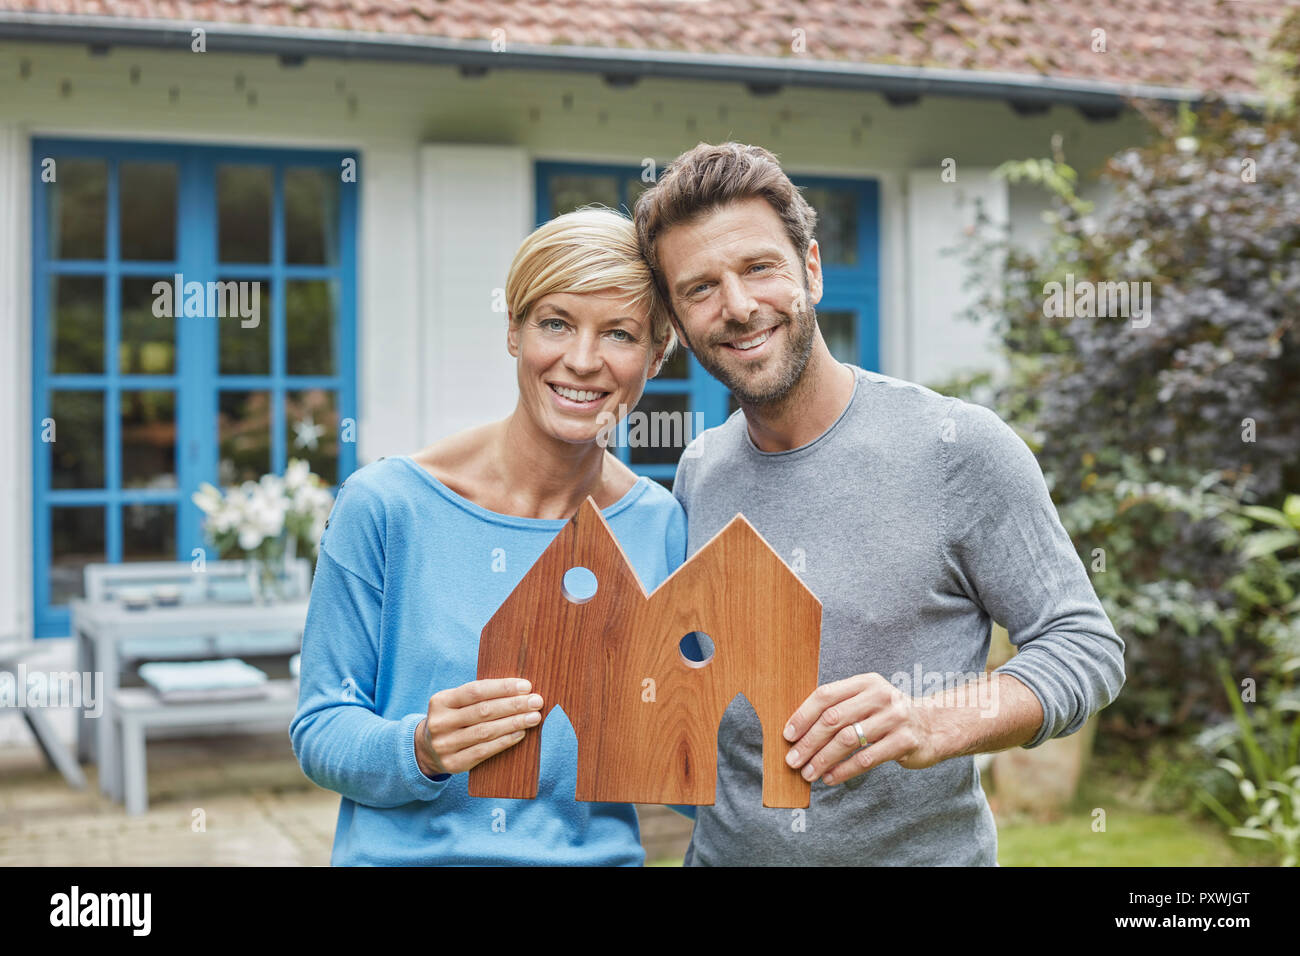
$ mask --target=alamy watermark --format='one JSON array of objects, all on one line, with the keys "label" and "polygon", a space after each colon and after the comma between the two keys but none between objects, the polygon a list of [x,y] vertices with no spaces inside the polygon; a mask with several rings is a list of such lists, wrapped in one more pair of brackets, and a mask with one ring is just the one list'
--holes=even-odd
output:
[{"label": "alamy watermark", "polygon": [[183,274],[178,273],[173,275],[173,282],[161,281],[154,283],[151,290],[155,296],[152,306],[153,316],[161,318],[189,317],[208,318],[240,317],[242,328],[255,328],[260,325],[261,281],[184,281]]},{"label": "alamy watermark", "polygon": [[998,685],[995,676],[982,671],[958,672],[923,671],[921,664],[916,663],[911,673],[900,671],[894,673],[888,680],[905,695],[918,699],[921,704],[950,707],[978,707],[981,717],[992,717],[998,714]]},{"label": "alamy watermark", "polygon": [[[684,457],[698,457],[703,450],[700,444],[690,447],[691,441],[705,431],[704,412],[668,411],[645,412],[638,410],[629,412],[626,404],[620,403],[617,413],[602,410],[596,418],[600,426],[598,439],[604,447],[619,447],[620,438],[626,448],[685,448]],[[626,424],[626,435],[621,435],[619,431],[620,421]]]},{"label": "alamy watermark", "polygon": [[1043,316],[1049,318],[1095,318],[1118,317],[1131,318],[1132,328],[1147,328],[1152,319],[1152,294],[1150,281],[1110,282],[1095,282],[1088,280],[1076,280],[1073,273],[1068,273],[1064,284],[1055,281],[1047,282],[1043,288]]},{"label": "alamy watermark", "polygon": [[7,670],[0,672],[0,707],[48,708],[69,707],[84,711],[86,717],[99,718],[103,711],[103,672],[53,672],[33,671],[29,673],[25,664],[20,661],[13,672]]}]

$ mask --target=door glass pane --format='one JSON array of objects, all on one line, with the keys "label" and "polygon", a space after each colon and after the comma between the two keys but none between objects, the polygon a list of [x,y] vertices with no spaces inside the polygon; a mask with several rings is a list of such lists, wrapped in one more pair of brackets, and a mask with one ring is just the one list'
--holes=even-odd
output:
[{"label": "door glass pane", "polygon": [[122,488],[175,488],[177,484],[175,460],[176,444],[175,393],[169,390],[123,390],[120,395]]},{"label": "door glass pane", "polygon": [[222,165],[217,171],[218,234],[219,258],[221,262],[242,263],[253,262],[266,263],[271,261],[272,171],[270,166],[254,165]]},{"label": "door glass pane", "polygon": [[288,375],[314,375],[331,376],[335,374],[334,341],[336,298],[336,283],[329,280],[296,280],[285,282],[286,351],[286,367]]},{"label": "door glass pane", "polygon": [[682,394],[644,394],[635,410],[628,415],[626,433],[630,464],[676,464],[685,447],[694,436],[694,417],[689,414],[689,396]]},{"label": "door glass pane", "polygon": [[177,183],[177,168],[174,163],[158,162],[122,162],[119,168],[119,194],[121,239],[120,258],[127,260],[167,261],[175,259]]},{"label": "door glass pane", "polygon": [[271,282],[267,280],[246,281],[232,285],[235,280],[222,280],[222,288],[228,291],[221,297],[226,305],[225,316],[212,319],[218,323],[219,354],[218,371],[224,375],[240,374],[265,375],[271,372]]},{"label": "door glass pane", "polygon": [[52,604],[65,604],[70,599],[84,596],[84,567],[88,564],[106,562],[104,509],[100,507],[52,507],[50,511],[51,531],[51,553],[50,586]]},{"label": "door glass pane", "polygon": [[57,489],[96,489],[105,487],[104,444],[104,393],[100,391],[81,391],[55,390],[50,394],[53,429],[51,452],[51,487]]},{"label": "door glass pane", "polygon": [[284,181],[285,225],[285,262],[292,264],[334,264],[336,260],[337,238],[339,174],[337,170],[314,168],[291,169],[285,170]]},{"label": "door glass pane", "polygon": [[619,209],[619,181],[612,175],[566,175],[553,176],[550,180],[551,218],[574,210],[588,204],[598,203],[613,209]]},{"label": "door glass pane", "polygon": [[819,245],[821,262],[825,265],[855,266],[858,261],[857,249],[858,235],[858,195],[855,191],[817,186],[801,189],[805,198],[818,215],[815,236]]},{"label": "door glass pane", "polygon": [[338,449],[339,421],[336,392],[325,389],[309,389],[287,392],[285,401],[287,458],[308,460],[313,472],[322,477],[327,484],[336,484],[338,479]]},{"label": "door glass pane", "polygon": [[[47,222],[49,246],[48,256],[55,259],[104,259],[105,253],[107,195],[107,163],[103,160],[55,159],[53,169],[56,181],[44,184],[49,204]],[[42,164],[42,176],[48,167]]]},{"label": "door glass pane", "polygon": [[169,504],[130,504],[123,507],[123,561],[173,561],[177,559],[175,535],[176,519],[176,506]]},{"label": "door glass pane", "polygon": [[222,486],[257,480],[271,470],[271,449],[270,434],[271,412],[271,393],[265,390],[251,391],[231,391],[220,391],[218,417],[219,463],[219,481]]},{"label": "door glass pane", "polygon": [[126,278],[122,280],[119,366],[122,374],[173,374],[175,370],[175,319],[169,314],[155,315],[155,311],[166,313],[177,311],[174,302],[171,309],[166,308],[167,302],[153,292],[155,283],[162,282],[172,285],[172,276],[153,278]]},{"label": "door glass pane", "polygon": [[57,276],[51,278],[50,293],[51,327],[49,331],[52,371],[57,374],[102,374],[104,370],[104,281],[101,277]]},{"label": "door glass pane", "polygon": [[689,374],[689,352],[679,339],[672,354],[663,364],[656,379],[686,379]]},{"label": "door glass pane", "polygon": [[860,360],[857,340],[856,313],[850,310],[824,310],[816,313],[818,323],[825,341],[831,353],[837,360],[857,365]]}]

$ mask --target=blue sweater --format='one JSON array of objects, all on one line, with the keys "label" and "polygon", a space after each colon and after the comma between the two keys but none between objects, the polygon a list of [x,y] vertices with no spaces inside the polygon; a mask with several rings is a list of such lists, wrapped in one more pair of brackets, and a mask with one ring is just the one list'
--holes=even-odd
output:
[{"label": "blue sweater", "polygon": [[[554,710],[544,726],[527,732],[543,734],[538,797],[534,801],[469,797],[466,773],[429,778],[417,767],[414,733],[434,693],[475,680],[480,631],[566,522],[500,515],[462,498],[406,456],[374,462],[350,476],[341,488],[322,538],[303,639],[298,710],[289,728],[293,747],[304,773],[317,784],[342,795],[331,861],[333,865],[525,864],[638,865],[645,861],[633,805],[574,801],[578,741],[561,709]],[[643,476],[623,498],[602,512],[648,592],[685,561],[685,514],[669,492]]]}]

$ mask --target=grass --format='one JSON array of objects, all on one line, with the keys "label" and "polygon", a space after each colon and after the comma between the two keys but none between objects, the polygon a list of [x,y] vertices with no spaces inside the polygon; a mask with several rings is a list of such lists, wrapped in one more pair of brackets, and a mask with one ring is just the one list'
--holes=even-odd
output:
[{"label": "grass", "polygon": [[1051,823],[1022,822],[999,825],[998,859],[1001,866],[1230,866],[1257,865],[1268,861],[1237,851],[1219,827],[1171,814],[1151,813],[1112,806],[1107,811],[1104,832],[1093,832],[1091,812],[1078,812]]},{"label": "grass", "polygon": [[[1276,864],[1273,853],[1258,845],[1229,837],[1219,823],[1184,812],[1162,812],[1150,809],[1134,796],[1130,781],[1108,774],[1094,764],[1071,808],[1055,820],[998,819],[999,863],[1003,866],[1207,866],[1222,867]],[[1095,809],[1105,810],[1104,831],[1094,831]]]},{"label": "grass", "polygon": [[[1113,867],[1132,866],[1204,866],[1219,867],[1276,865],[1276,857],[1265,848],[1228,837],[1219,824],[1186,814],[1151,811],[1128,795],[1129,788],[1120,780],[1097,772],[1086,781],[1071,809],[1055,820],[998,819],[998,861],[1003,867],[1057,866]],[[1094,808],[1105,809],[1105,832],[1093,831]],[[681,859],[647,861],[650,866],[681,866]]]}]

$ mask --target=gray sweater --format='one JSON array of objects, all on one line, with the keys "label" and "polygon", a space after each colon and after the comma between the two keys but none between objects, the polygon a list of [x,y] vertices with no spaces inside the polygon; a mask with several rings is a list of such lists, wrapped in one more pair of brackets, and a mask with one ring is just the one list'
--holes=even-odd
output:
[{"label": "gray sweater", "polygon": [[[1038,463],[1022,440],[991,410],[852,366],[857,378],[852,399],[837,421],[815,441],[787,452],[765,453],[754,447],[741,411],[694,440],[681,458],[673,490],[688,515],[688,557],[740,511],[823,602],[819,682],[875,671],[917,698],[984,672],[993,619],[1005,626],[1018,654],[998,670],[1020,679],[1039,699],[1046,719],[1027,748],[1078,731],[1090,715],[1113,701],[1124,682],[1123,648],[1054,509]],[[760,724],[746,700],[736,699],[720,722],[717,803],[699,808],[687,865],[871,864],[886,865],[996,865],[996,829],[972,756],[956,757],[924,770],[908,770],[891,761],[836,787],[814,781],[808,810],[764,809],[761,800],[762,757]]]}]

